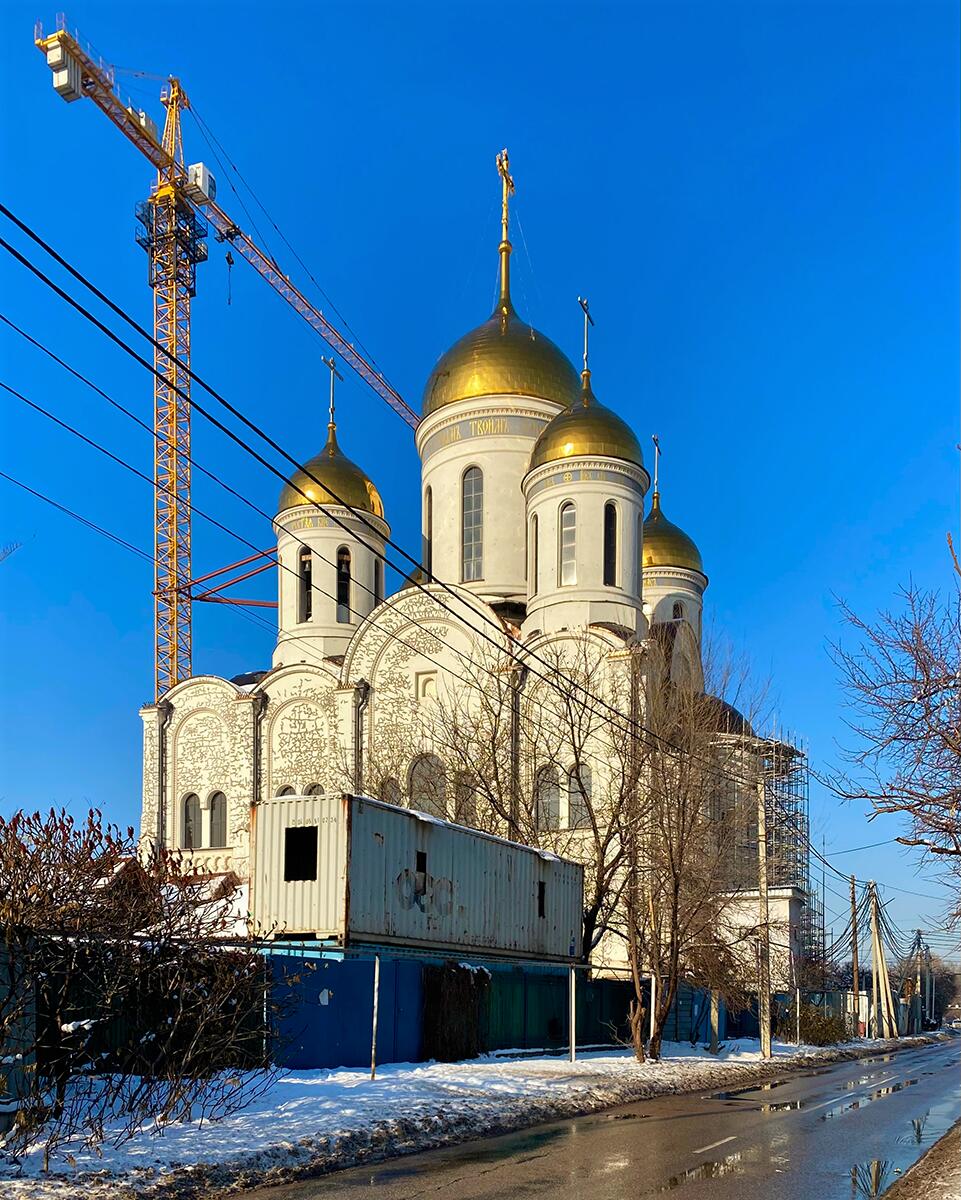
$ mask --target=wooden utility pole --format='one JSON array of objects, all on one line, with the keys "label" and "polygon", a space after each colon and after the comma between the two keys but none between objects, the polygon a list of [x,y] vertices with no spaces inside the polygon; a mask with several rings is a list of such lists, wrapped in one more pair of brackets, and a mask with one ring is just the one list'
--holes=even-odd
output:
[{"label": "wooden utility pole", "polygon": [[857,915],[856,890],[856,879],[852,873],[850,881],[852,939],[852,983],[854,994],[854,1037],[860,1037],[860,985],[859,942]]},{"label": "wooden utility pole", "polygon": [[764,774],[761,770],[757,784],[757,823],[759,914],[760,933],[759,950],[759,1011],[760,1041],[762,1058],[768,1059],[772,1057],[770,1018],[770,943],[766,838],[766,802]]}]

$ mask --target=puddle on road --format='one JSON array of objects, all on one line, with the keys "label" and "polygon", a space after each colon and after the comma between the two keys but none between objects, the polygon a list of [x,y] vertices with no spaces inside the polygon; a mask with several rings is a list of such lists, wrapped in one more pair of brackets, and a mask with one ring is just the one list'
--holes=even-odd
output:
[{"label": "puddle on road", "polygon": [[918,1077],[880,1087],[869,1093],[850,1101],[843,1101],[828,1109],[819,1116],[819,1120],[824,1121],[838,1117],[849,1111],[856,1111],[861,1107],[881,1098],[897,1093],[920,1082]]},{"label": "puddle on road", "polygon": [[722,1159],[702,1163],[697,1166],[673,1176],[657,1189],[658,1193],[673,1190],[687,1183],[715,1179],[725,1176],[742,1172],[744,1168],[741,1153],[735,1153]]},{"label": "puddle on road", "polygon": [[894,1178],[895,1172],[893,1164],[886,1160],[873,1160],[867,1163],[852,1165],[850,1177],[852,1198],[867,1198],[867,1200],[875,1200],[882,1195]]}]

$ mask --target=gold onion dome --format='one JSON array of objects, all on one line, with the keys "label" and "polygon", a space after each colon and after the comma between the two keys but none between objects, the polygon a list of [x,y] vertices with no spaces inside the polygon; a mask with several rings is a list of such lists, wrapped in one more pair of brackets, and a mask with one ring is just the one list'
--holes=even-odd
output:
[{"label": "gold onion dome", "polygon": [[323,450],[306,464],[306,470],[297,470],[280,494],[278,512],[300,505],[316,505],[345,506],[384,518],[384,508],[379,492],[364,471],[345,456],[340,449],[336,437],[336,425],[332,420],[328,425],[328,438]]},{"label": "gold onion dome", "polygon": [[548,463],[581,456],[614,458],[626,461],[638,467],[643,467],[643,454],[638,440],[628,425],[611,410],[603,405],[594,397],[590,383],[590,370],[582,371],[582,384],[579,394],[570,408],[554,417],[541,433],[533,449],[530,462],[530,470]]},{"label": "gold onion dome", "polygon": [[654,490],[651,511],[643,526],[642,567],[677,567],[704,573],[701,555],[694,541],[681,529],[665,518],[661,509],[659,492]]},{"label": "gold onion dome", "polygon": [[515,188],[509,172],[506,150],[497,159],[497,166],[503,182],[502,213],[502,235],[499,247],[500,271],[500,292],[494,311],[488,320],[459,339],[437,362],[427,381],[423,394],[422,413],[424,417],[460,400],[496,395],[521,395],[546,399],[567,407],[576,400],[578,393],[577,373],[572,363],[556,344],[520,318],[514,309],[510,294],[510,256],[512,248],[508,235],[508,200]]}]

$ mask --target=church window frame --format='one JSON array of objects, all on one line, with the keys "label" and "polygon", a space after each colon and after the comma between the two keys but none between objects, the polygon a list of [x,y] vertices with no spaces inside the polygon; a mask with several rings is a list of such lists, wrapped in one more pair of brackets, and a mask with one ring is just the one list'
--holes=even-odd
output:
[{"label": "church window frame", "polygon": [[325,789],[323,784],[318,782],[312,782],[305,788],[304,795],[314,797],[321,797],[325,796]]},{"label": "church window frame", "polygon": [[484,478],[482,469],[477,464],[470,464],[463,472],[461,478],[461,581],[465,583],[482,581],[484,577],[483,554],[484,530]]},{"label": "church window frame", "polygon": [[340,545],[336,553],[336,623],[349,624],[351,619],[352,557],[350,549],[347,545]]},{"label": "church window frame", "polygon": [[209,833],[208,844],[210,848],[222,849],[227,847],[227,797],[221,790],[216,790],[209,796]]},{"label": "church window frame", "polygon": [[552,832],[560,829],[560,780],[556,764],[545,764],[538,768],[534,777],[534,822],[536,830]]},{"label": "church window frame", "polygon": [[617,506],[612,499],[605,503],[603,511],[603,583],[604,587],[617,587],[618,583],[619,557],[619,516]]},{"label": "church window frame", "polygon": [[589,763],[582,761],[571,765],[566,774],[568,810],[567,819],[567,826],[571,831],[591,828],[591,813],[593,794],[593,774]]},{"label": "church window frame", "polygon": [[428,814],[446,820],[448,816],[447,803],[448,780],[446,767],[442,759],[434,753],[426,753],[417,756],[411,763],[408,773],[408,792],[411,807]]},{"label": "church window frame", "polygon": [[672,608],[672,620],[681,620],[685,619],[685,611],[683,603],[678,600],[674,600]]},{"label": "church window frame", "polygon": [[313,590],[312,579],[312,552],[309,547],[301,546],[298,555],[298,623],[306,623],[312,620],[312,594]]},{"label": "church window frame", "polygon": [[425,489],[424,508],[424,543],[423,548],[424,566],[428,581],[432,580],[433,564],[433,500],[432,489],[430,485]]},{"label": "church window frame", "polygon": [[195,850],[202,847],[202,823],[200,799],[196,793],[191,792],[185,795],[181,802],[181,820],[182,824],[180,841],[182,850]]},{"label": "church window frame", "polygon": [[539,590],[539,576],[538,515],[533,513],[530,520],[529,550],[530,556],[530,572],[531,596],[536,595]]},{"label": "church window frame", "polygon": [[381,557],[376,557],[374,563],[374,603],[375,607],[380,605],[384,599],[384,563]]},{"label": "church window frame", "polygon": [[573,501],[567,500],[560,505],[558,512],[558,584],[562,587],[575,586],[577,582],[577,510]]},{"label": "church window frame", "polygon": [[296,791],[294,787],[288,784],[289,785],[283,785],[276,790],[275,795],[276,798],[289,798],[296,795]]}]

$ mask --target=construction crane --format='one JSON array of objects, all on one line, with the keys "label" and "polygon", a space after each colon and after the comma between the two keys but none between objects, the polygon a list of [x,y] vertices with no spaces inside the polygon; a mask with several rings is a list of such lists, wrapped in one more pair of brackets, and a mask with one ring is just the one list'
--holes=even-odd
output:
[{"label": "construction crane", "polygon": [[[281,271],[275,262],[217,205],[215,180],[203,163],[184,165],[181,114],[191,105],[180,80],[172,76],[160,95],[166,113],[162,135],[148,114],[121,100],[113,68],[66,29],[65,18],[59,13],[54,31],[46,36],[38,22],[34,41],[53,73],[53,88],[67,103],[88,97],[157,169],[157,179],[148,199],[137,205],[137,242],[148,252],[150,285],[154,296],[155,565],[154,596],[155,700],[191,673],[191,600],[213,600],[210,590],[221,591],[239,578],[194,596],[192,586],[250,561],[245,560],[195,580],[191,579],[190,456],[190,411],[191,301],[196,291],[196,265],[207,258],[208,221],[218,240],[228,242],[380,397],[413,428],[419,423],[417,414],[378,372]],[[240,577],[248,578],[269,563]]]}]

